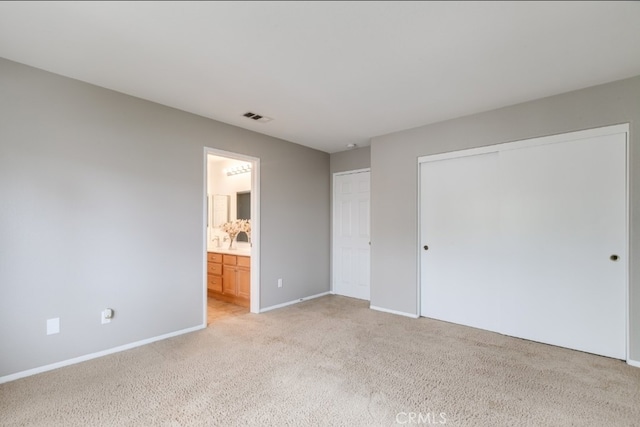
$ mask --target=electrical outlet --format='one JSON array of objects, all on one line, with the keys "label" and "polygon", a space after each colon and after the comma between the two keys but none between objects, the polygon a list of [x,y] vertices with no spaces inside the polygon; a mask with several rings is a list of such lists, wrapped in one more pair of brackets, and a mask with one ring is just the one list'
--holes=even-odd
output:
[{"label": "electrical outlet", "polygon": [[278,288],[282,288],[283,286],[283,279],[281,278],[279,278],[277,282],[277,284]]},{"label": "electrical outlet", "polygon": [[113,318],[114,313],[113,309],[109,308],[107,308],[101,312],[101,323],[104,324],[110,323],[112,318]]},{"label": "electrical outlet", "polygon": [[53,318],[47,320],[47,335],[49,335],[56,334],[60,332],[60,318]]}]

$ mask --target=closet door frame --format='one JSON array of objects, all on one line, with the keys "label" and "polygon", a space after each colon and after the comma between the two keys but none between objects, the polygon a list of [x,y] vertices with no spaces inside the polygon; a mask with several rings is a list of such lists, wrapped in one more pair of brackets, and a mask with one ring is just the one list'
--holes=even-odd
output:
[{"label": "closet door frame", "polygon": [[514,141],[430,155],[420,156],[417,162],[417,234],[416,261],[418,266],[417,270],[416,291],[416,311],[419,316],[423,316],[422,309],[422,255],[424,242],[422,242],[422,202],[422,170],[421,165],[424,163],[457,158],[524,148],[597,137],[625,133],[626,137],[625,152],[625,215],[625,238],[624,247],[626,251],[628,260],[624,277],[624,285],[625,291],[624,308],[626,347],[626,360],[630,360],[629,353],[630,344],[629,319],[630,308],[629,304],[630,262],[630,238],[629,234],[630,226],[630,193],[629,124],[626,123],[597,128]]}]

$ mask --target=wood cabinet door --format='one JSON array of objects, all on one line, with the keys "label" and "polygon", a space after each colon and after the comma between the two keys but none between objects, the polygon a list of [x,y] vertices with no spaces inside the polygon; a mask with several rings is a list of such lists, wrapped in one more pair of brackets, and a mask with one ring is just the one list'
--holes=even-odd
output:
[{"label": "wood cabinet door", "polygon": [[233,295],[233,296],[237,295],[236,266],[231,266],[223,265],[222,286],[222,293],[226,295]]},{"label": "wood cabinet door", "polygon": [[250,297],[250,284],[251,280],[250,269],[245,267],[237,267],[237,293],[238,297],[249,299]]}]

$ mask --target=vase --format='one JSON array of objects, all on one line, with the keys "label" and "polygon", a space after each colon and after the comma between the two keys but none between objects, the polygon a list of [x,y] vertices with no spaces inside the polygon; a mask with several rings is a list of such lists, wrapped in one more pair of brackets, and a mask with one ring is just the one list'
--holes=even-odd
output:
[{"label": "vase", "polygon": [[227,249],[232,250],[236,248],[232,246],[235,240],[236,235],[231,236],[230,234],[229,239],[229,248]]}]

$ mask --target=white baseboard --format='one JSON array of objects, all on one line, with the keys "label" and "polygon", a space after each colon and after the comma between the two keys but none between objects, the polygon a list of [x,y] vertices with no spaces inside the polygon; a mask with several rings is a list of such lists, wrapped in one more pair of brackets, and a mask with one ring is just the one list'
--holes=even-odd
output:
[{"label": "white baseboard", "polygon": [[291,301],[280,304],[275,305],[260,309],[260,313],[262,313],[273,310],[281,308],[301,302],[313,299],[327,295],[331,294],[330,293],[329,291],[306,297]]},{"label": "white baseboard", "polygon": [[192,332],[206,328],[207,324],[181,330],[143,340],[120,346],[70,359],[39,367],[16,373],[0,377],[0,384],[52,370],[71,365],[123,351],[173,337]]},{"label": "white baseboard", "polygon": [[382,312],[398,315],[412,318],[416,319],[420,317],[419,316],[415,314],[398,311],[370,305],[370,309]]},{"label": "white baseboard", "polygon": [[640,368],[640,361],[637,361],[629,359],[625,362],[629,365],[638,368]]}]

